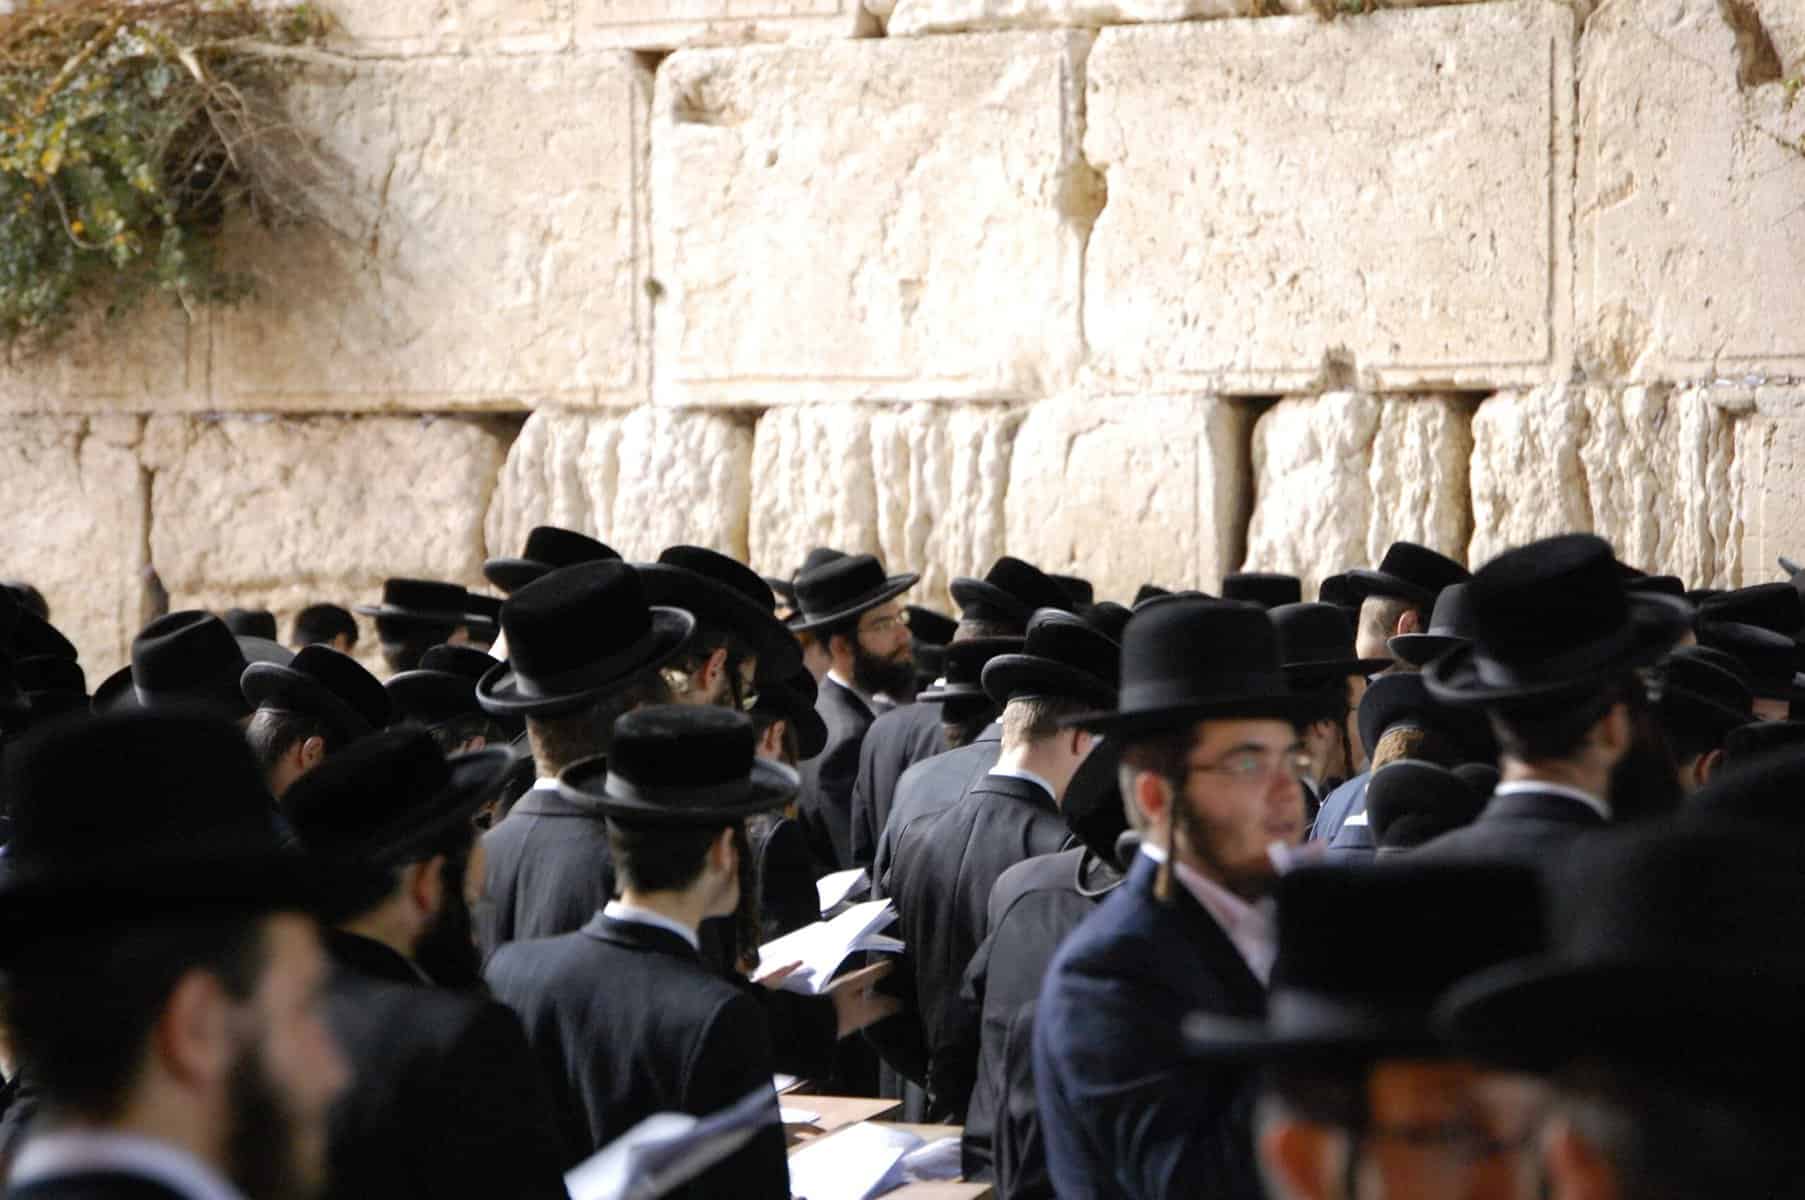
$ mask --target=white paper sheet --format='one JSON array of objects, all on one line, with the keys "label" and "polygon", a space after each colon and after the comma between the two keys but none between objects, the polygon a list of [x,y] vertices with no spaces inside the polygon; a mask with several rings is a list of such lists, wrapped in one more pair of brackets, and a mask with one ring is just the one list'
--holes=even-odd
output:
[{"label": "white paper sheet", "polygon": [[797,1200],[868,1200],[903,1183],[899,1166],[905,1155],[922,1146],[922,1139],[906,1131],[871,1123],[860,1123],[818,1139],[789,1158],[791,1192]]},{"label": "white paper sheet", "polygon": [[824,918],[834,914],[834,910],[855,896],[869,891],[870,879],[868,871],[862,867],[826,875],[817,881],[819,911]]},{"label": "white paper sheet", "polygon": [[564,1175],[571,1200],[652,1200],[683,1185],[744,1146],[764,1126],[779,1119],[779,1112],[773,1093],[761,1086],[728,1108],[704,1118],[675,1113],[652,1114]]},{"label": "white paper sheet", "polygon": [[885,900],[854,905],[830,921],[817,922],[761,946],[757,978],[795,962],[803,965],[782,982],[781,989],[807,995],[820,995],[831,983],[833,976],[852,954],[860,952],[901,952],[902,942],[877,932],[897,920],[891,901]]}]

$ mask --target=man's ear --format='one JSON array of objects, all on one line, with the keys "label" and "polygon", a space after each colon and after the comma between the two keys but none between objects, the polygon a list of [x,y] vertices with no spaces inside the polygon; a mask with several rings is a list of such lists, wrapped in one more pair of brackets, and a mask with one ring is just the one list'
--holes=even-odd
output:
[{"label": "man's ear", "polygon": [[1269,1189],[1280,1200],[1325,1200],[1335,1194],[1337,1181],[1342,1175],[1343,1138],[1337,1131],[1319,1124],[1289,1119],[1277,1119],[1266,1124],[1260,1132],[1257,1149]]},{"label": "man's ear", "polygon": [[699,682],[705,692],[712,692],[718,682],[725,674],[727,667],[727,648],[719,647],[712,651],[699,672]]},{"label": "man's ear", "polygon": [[230,1026],[231,1003],[217,975],[195,968],[182,976],[173,988],[152,1031],[152,1050],[163,1070],[187,1086],[204,1086],[221,1081],[229,1071],[235,1051]]},{"label": "man's ear", "polygon": [[730,827],[721,830],[710,846],[709,859],[711,866],[719,873],[737,873],[736,847],[734,843],[734,830]]},{"label": "man's ear", "polygon": [[444,865],[447,857],[441,854],[424,861],[409,864],[403,871],[403,889],[418,910],[430,915],[438,913],[444,904]]},{"label": "man's ear", "polygon": [[1544,1142],[1544,1153],[1550,1200],[1619,1200],[1620,1192],[1615,1171],[1605,1154],[1566,1119],[1558,1119],[1552,1124]]},{"label": "man's ear", "polygon": [[1700,756],[1695,767],[1696,783],[1701,786],[1707,784],[1716,772],[1721,768],[1726,757],[1725,749],[1719,747]]},{"label": "man's ear", "polygon": [[300,743],[298,753],[299,765],[303,771],[313,770],[325,758],[325,747],[323,739],[317,736],[311,736]]},{"label": "man's ear", "polygon": [[1628,752],[1634,737],[1634,725],[1627,704],[1620,701],[1616,703],[1603,715],[1590,733],[1590,738],[1603,750],[1618,758]]},{"label": "man's ear", "polygon": [[1418,633],[1423,631],[1423,620],[1420,612],[1414,608],[1406,608],[1403,613],[1399,616],[1393,636],[1399,636]]},{"label": "man's ear", "polygon": [[1171,803],[1170,784],[1157,771],[1137,771],[1135,779],[1133,800],[1145,818],[1150,822],[1155,821],[1166,815]]}]

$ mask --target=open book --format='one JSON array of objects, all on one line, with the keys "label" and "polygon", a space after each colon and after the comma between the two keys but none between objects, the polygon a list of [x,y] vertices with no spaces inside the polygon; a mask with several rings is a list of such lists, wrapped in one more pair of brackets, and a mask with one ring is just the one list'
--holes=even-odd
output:
[{"label": "open book", "polygon": [[676,1113],[659,1113],[648,1117],[564,1175],[571,1200],[653,1200],[687,1183],[745,1145],[763,1127],[779,1120],[779,1110],[773,1091],[762,1085],[726,1109],[702,1118]]},{"label": "open book", "polygon": [[913,1182],[955,1180],[961,1175],[960,1139],[950,1136],[930,1143],[910,1131],[874,1123],[860,1123],[819,1139],[791,1155],[789,1164],[792,1195],[799,1200],[868,1200]]},{"label": "open book", "polygon": [[815,996],[827,991],[835,974],[852,954],[869,951],[900,953],[904,943],[879,932],[897,920],[891,901],[883,900],[854,905],[832,919],[812,924],[761,946],[758,977],[794,962],[803,964],[782,983],[782,990]]}]

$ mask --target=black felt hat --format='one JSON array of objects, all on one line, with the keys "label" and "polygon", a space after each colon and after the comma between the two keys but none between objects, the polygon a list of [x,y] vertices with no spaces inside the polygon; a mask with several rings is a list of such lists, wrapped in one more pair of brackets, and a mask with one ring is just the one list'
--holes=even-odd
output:
[{"label": "black felt hat", "polygon": [[919,575],[912,573],[887,575],[882,564],[874,555],[860,554],[832,558],[798,575],[796,583],[800,619],[791,621],[790,627],[797,632],[809,632],[832,625],[881,605],[905,593],[919,581]]},{"label": "black felt hat", "polygon": [[469,591],[466,596],[470,619],[466,624],[470,642],[480,647],[491,646],[499,635],[499,616],[503,598]]},{"label": "black felt hat", "polygon": [[249,714],[250,708],[238,686],[247,664],[239,644],[218,617],[200,610],[172,612],[149,623],[133,640],[130,666],[112,674],[96,688],[92,701],[95,712],[111,712],[145,708],[203,706],[235,719]]},{"label": "black felt hat", "polygon": [[1495,738],[1485,714],[1477,709],[1446,704],[1436,699],[1420,673],[1386,674],[1370,682],[1357,711],[1357,730],[1369,760],[1374,754],[1381,738],[1391,728],[1406,726],[1437,734],[1452,742],[1464,758],[1476,761],[1492,761],[1498,753]]},{"label": "black felt hat", "polygon": [[1473,824],[1490,798],[1490,787],[1480,792],[1457,772],[1426,761],[1401,758],[1372,773],[1366,789],[1366,807],[1374,840],[1381,851],[1406,849],[1418,846],[1441,834]]},{"label": "black felt hat", "polygon": [[293,783],[280,802],[284,814],[303,850],[327,860],[386,866],[409,860],[461,826],[470,826],[474,815],[496,795],[513,761],[506,747],[487,748],[446,758],[430,734],[418,727],[381,731],[331,756]]},{"label": "black felt hat", "polygon": [[260,638],[270,641],[277,641],[278,634],[275,616],[268,611],[231,607],[222,615],[222,619],[230,631],[235,635]]},{"label": "black felt hat", "polygon": [[1686,599],[1686,589],[1683,582],[1678,576],[1668,575],[1645,575],[1626,580],[1624,585],[1627,592],[1649,592],[1663,594],[1676,599]]},{"label": "black felt hat", "polygon": [[1079,615],[1104,635],[1120,643],[1128,622],[1133,617],[1133,611],[1127,607],[1111,601],[1104,601],[1081,608]]},{"label": "black felt hat", "polygon": [[442,644],[430,648],[422,655],[418,669],[397,674],[383,684],[391,704],[391,724],[412,720],[432,727],[462,717],[484,715],[476,696],[476,684],[499,663],[492,655],[468,646]]},{"label": "black felt hat", "polygon": [[1768,722],[1745,727],[1767,735],[1755,741],[1759,749],[1744,748],[1727,756],[1729,764],[1688,799],[1689,812],[1704,819],[1726,819],[1797,831],[1805,829],[1805,727],[1788,722]]},{"label": "black felt hat", "polygon": [[1150,601],[1167,597],[1173,594],[1170,590],[1151,583],[1143,583],[1137,590],[1131,604],[1132,609],[1137,610]]},{"label": "black felt hat", "polygon": [[1421,633],[1395,635],[1387,640],[1387,647],[1400,661],[1421,668],[1448,652],[1471,644],[1474,633],[1474,620],[1469,601],[1469,584],[1453,584],[1443,590],[1436,599],[1427,630]]},{"label": "black felt hat", "polygon": [[564,528],[542,525],[530,530],[522,554],[517,557],[496,557],[485,562],[483,572],[486,579],[505,594],[510,594],[553,570],[585,562],[619,560],[622,556],[611,547],[589,536]]},{"label": "black felt hat", "polygon": [[1278,947],[1264,1021],[1194,1012],[1183,1024],[1190,1054],[1209,1061],[1350,1066],[1389,1057],[1441,1057],[1449,1053],[1432,1023],[1436,1004],[1455,984],[1491,967],[1544,951],[1549,943],[1546,907],[1534,870],[1529,865],[1433,863],[1402,858],[1382,864],[1305,865],[1280,877],[1276,890]]},{"label": "black felt hat", "polygon": [[1701,645],[1733,656],[1743,666],[1750,690],[1757,699],[1791,700],[1799,653],[1797,645],[1790,637],[1757,626],[1738,623],[1704,620],[1699,623],[1698,636]]},{"label": "black felt hat", "polygon": [[1699,607],[1700,621],[1729,622],[1755,626],[1795,639],[1805,628],[1805,601],[1791,583],[1769,583],[1736,589],[1713,598]]},{"label": "black felt hat", "polygon": [[657,563],[637,565],[648,604],[689,611],[701,626],[721,630],[740,638],[758,657],[758,674],[761,679],[786,679],[804,666],[801,646],[788,626],[774,617],[775,599],[767,584],[751,568],[721,553],[695,546],[673,546],[662,552]]},{"label": "black felt hat", "polygon": [[1119,786],[1120,748],[1112,739],[1098,738],[1071,778],[1060,803],[1060,810],[1068,828],[1092,853],[1107,862],[1117,863],[1116,850],[1119,838],[1130,828]]},{"label": "black felt hat", "polygon": [[828,735],[825,721],[817,710],[818,684],[808,669],[801,669],[786,680],[761,683],[751,713],[754,718],[764,716],[785,721],[797,735],[799,761],[815,758],[825,747]]},{"label": "black felt hat", "polygon": [[1795,1056],[1777,1051],[1797,1041],[1799,1013],[1805,1004],[1805,940],[1797,937],[1797,915],[1805,909],[1805,862],[1796,838],[1776,838],[1764,830],[1665,823],[1578,846],[1559,871],[1552,918],[1558,938],[1552,952],[1485,971],[1455,988],[1441,1007],[1442,1028],[1473,1055],[1537,1072],[1581,1060],[1633,1065],[1640,1075],[1688,1088],[1725,1089],[1745,1098],[1796,1102]]},{"label": "black felt hat", "polygon": [[1083,715],[1065,723],[1132,742],[1135,738],[1184,729],[1201,720],[1219,718],[1271,718],[1291,720],[1304,710],[1304,701],[1289,688],[1282,668],[1276,631],[1263,608],[1235,602],[1173,597],[1148,604],[1129,621],[1122,646],[1119,700],[1116,709]]},{"label": "black felt hat", "polygon": [[1116,702],[1120,667],[1121,646],[1072,613],[1044,608],[1030,619],[1023,651],[994,657],[983,667],[982,682],[985,692],[1000,706],[1019,699],[1051,698],[1076,701],[1099,708],[1108,708]]},{"label": "black felt hat", "polygon": [[399,578],[384,581],[381,604],[354,606],[357,613],[377,618],[379,628],[404,629],[422,627],[453,629],[481,619],[481,615],[472,612],[467,589],[458,584],[440,581]]},{"label": "black felt hat", "polygon": [[249,664],[242,674],[241,687],[246,700],[255,708],[272,708],[310,716],[325,723],[343,742],[351,742],[382,730],[389,722],[391,705],[381,682],[356,660],[323,644],[311,644],[300,649],[289,666],[263,663]]},{"label": "black felt hat", "polygon": [[913,644],[917,647],[926,646],[943,648],[950,645],[957,632],[958,622],[949,616],[932,609],[916,605],[906,605],[904,609]]},{"label": "black felt hat", "polygon": [[1653,670],[1649,691],[1657,706],[1662,724],[1671,732],[1695,732],[1720,740],[1732,730],[1754,720],[1751,689],[1738,675],[1714,663],[1696,647],[1683,647],[1669,654]]},{"label": "black felt hat", "polygon": [[1008,555],[996,560],[983,579],[956,576],[948,587],[964,618],[998,621],[1024,627],[1034,613],[1046,607],[1070,612],[1074,606],[1069,594],[1059,582],[1030,564]]},{"label": "black felt hat", "polygon": [[1278,634],[1285,674],[1295,687],[1316,687],[1345,676],[1374,674],[1394,665],[1390,658],[1359,658],[1355,648],[1355,632],[1343,611],[1333,604],[1315,602],[1285,604],[1270,609],[1269,616]]},{"label": "black felt hat", "polygon": [[1224,575],[1220,598],[1254,603],[1270,610],[1302,602],[1302,583],[1296,576],[1281,573],[1259,572],[1241,572]]},{"label": "black felt hat", "polygon": [[1363,599],[1368,596],[1386,596],[1406,600],[1421,608],[1430,609],[1443,588],[1469,580],[1471,572],[1449,557],[1416,543],[1400,541],[1391,544],[1377,569],[1356,568],[1345,572],[1349,585]]},{"label": "black felt hat", "polygon": [[503,606],[502,621],[511,658],[493,668],[476,686],[482,709],[496,716],[556,715],[582,708],[645,671],[661,666],[682,650],[692,636],[696,619],[685,610],[648,605],[640,575],[624,562],[610,560],[584,563],[554,571],[517,591]]},{"label": "black felt hat", "polygon": [[1724,747],[1727,763],[1733,767],[1740,767],[1743,763],[1779,750],[1797,748],[1805,749],[1805,722],[1789,720],[1785,721],[1754,721],[1739,727],[1725,736]]},{"label": "black felt hat", "polygon": [[1356,618],[1362,603],[1363,593],[1344,571],[1324,577],[1318,587],[1318,601],[1326,603],[1332,603],[1346,610],[1352,610],[1352,620]]},{"label": "black felt hat", "polygon": [[76,660],[53,656],[35,656],[11,662],[12,685],[16,690],[19,707],[9,724],[34,726],[67,714],[87,711],[91,705],[84,674]]},{"label": "black felt hat", "polygon": [[787,805],[800,790],[799,776],[785,765],[755,757],[755,726],[744,714],[713,706],[668,705],[639,708],[617,720],[608,756],[585,759],[567,768],[558,778],[560,793],[615,820],[636,827],[703,828],[722,825]]},{"label": "black felt hat", "polygon": [[1439,657],[1423,673],[1431,693],[1446,703],[1480,705],[1556,697],[1601,682],[1614,674],[1647,666],[1669,651],[1691,623],[1685,604],[1655,593],[1626,594],[1610,544],[1592,535],[1572,534],[1546,539],[1499,555],[1473,576],[1470,592],[1475,641]]},{"label": "black felt hat", "polygon": [[847,552],[841,550],[823,546],[816,546],[807,551],[802,562],[791,576],[792,582],[804,575],[827,563],[847,557]]},{"label": "black felt hat", "polygon": [[968,639],[950,644],[946,650],[943,681],[937,686],[919,693],[917,699],[923,702],[940,702],[989,698],[982,681],[983,670],[992,659],[1003,655],[1020,654],[1025,646],[1025,639],[1018,637]]},{"label": "black felt hat", "polygon": [[19,604],[9,591],[0,587],[0,613],[6,614],[0,620],[0,650],[8,651],[16,658],[47,656],[77,660],[77,649],[59,629],[33,611]]},{"label": "black felt hat", "polygon": [[1091,605],[1095,602],[1095,589],[1092,581],[1073,575],[1049,573],[1049,577],[1064,590],[1073,612]]}]

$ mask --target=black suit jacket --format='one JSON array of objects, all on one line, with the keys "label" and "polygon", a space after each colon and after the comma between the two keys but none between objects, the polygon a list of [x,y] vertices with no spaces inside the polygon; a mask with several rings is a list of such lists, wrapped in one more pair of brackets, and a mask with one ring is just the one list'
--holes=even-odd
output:
[{"label": "black suit jacket", "polygon": [[996,765],[1001,753],[1001,725],[993,722],[972,742],[909,767],[898,781],[894,802],[880,839],[872,870],[874,899],[888,894],[885,883],[897,838],[918,820],[934,816],[957,803],[973,783]]},{"label": "black suit jacket", "polygon": [[1194,1010],[1254,1019],[1264,1015],[1265,991],[1217,923],[1176,879],[1168,903],[1153,896],[1157,866],[1139,854],[1126,880],[1072,932],[1054,958],[1040,995],[1032,1038],[1034,1073],[1050,1174],[1060,1200],[1157,1200],[1178,1196],[1208,1196],[1215,1200],[1260,1200],[1262,1190],[1255,1166],[1251,1129],[1252,1077],[1243,1069],[1201,1065],[1185,1053],[1180,1030],[1185,1017]]},{"label": "black suit jacket", "polygon": [[[576,1158],[584,1157],[652,1113],[668,1111],[703,1116],[726,1107],[756,1088],[769,1089],[774,1066],[765,1017],[753,997],[704,966],[689,943],[671,931],[597,915],[577,933],[505,946],[488,962],[487,977],[497,996],[521,1015],[534,1056],[550,1086],[557,1123]],[[784,1138],[772,1094],[772,1123],[748,1143],[675,1196],[788,1199]]]},{"label": "black suit jacket", "polygon": [[974,1079],[963,1135],[964,1175],[971,1179],[996,1179],[1000,1196],[1052,1196],[1033,1084],[1031,1042],[1034,1008],[1048,968],[1061,942],[1124,877],[1115,865],[1080,847],[1023,861],[1003,872],[990,892],[985,935],[966,970],[957,1001],[950,1007],[948,1044],[937,1049],[935,1062]]},{"label": "black suit jacket", "polygon": [[870,868],[875,860],[878,843],[890,813],[899,777],[913,764],[946,751],[941,704],[932,702],[915,702],[879,715],[867,732],[861,746],[860,762],[851,802],[851,865]]},{"label": "black suit jacket", "polygon": [[191,1200],[191,1198],[144,1177],[115,1171],[94,1171],[48,1178],[22,1186],[10,1187],[3,1193],[8,1200]]},{"label": "black suit jacket", "polygon": [[524,794],[509,815],[482,836],[486,857],[485,894],[488,911],[478,923],[479,937],[487,954],[509,941],[554,936],[579,929],[614,897],[615,879],[605,822],[599,810],[567,800],[551,787],[536,787]]},{"label": "black suit jacket", "polygon": [[851,865],[851,801],[858,774],[862,742],[876,715],[852,690],[825,676],[820,683],[816,708],[827,727],[827,740],[821,753],[801,765],[803,787],[800,798],[800,817],[816,860],[824,872],[845,869]]},{"label": "black suit jacket", "polygon": [[1593,809],[1569,796],[1526,792],[1492,797],[1473,824],[1438,836],[1408,853],[1413,857],[1443,861],[1469,861],[1489,859],[1529,860],[1542,866],[1550,856],[1560,854],[1581,838],[1608,828],[1608,822]]},{"label": "black suit jacket", "polygon": [[332,1181],[326,1196],[354,1200],[375,1196],[437,1200],[450,1195],[502,1195],[560,1200],[567,1195],[561,1178],[566,1156],[558,1142],[545,1092],[514,1013],[485,997],[442,990],[426,985],[403,958],[383,944],[337,930],[328,933],[327,945],[335,970],[327,1003],[330,1023],[353,1068],[353,1081],[332,1112],[329,1154]]}]

